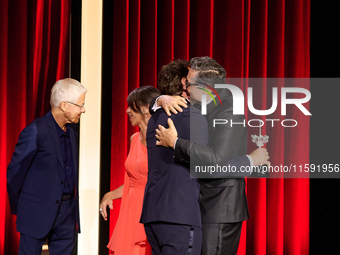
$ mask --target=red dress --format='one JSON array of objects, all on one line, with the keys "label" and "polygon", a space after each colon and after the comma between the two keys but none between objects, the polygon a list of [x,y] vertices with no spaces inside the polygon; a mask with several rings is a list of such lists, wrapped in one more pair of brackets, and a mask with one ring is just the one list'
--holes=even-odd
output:
[{"label": "red dress", "polygon": [[142,209],[145,186],[147,181],[148,165],[147,149],[141,142],[139,136],[139,131],[132,138],[129,153],[125,162],[126,171],[125,172],[124,185],[121,205],[118,219],[109,243],[107,247],[111,250],[111,254],[118,255],[147,255],[151,254],[151,247],[147,241],[146,235],[144,229],[144,224],[139,223]]}]

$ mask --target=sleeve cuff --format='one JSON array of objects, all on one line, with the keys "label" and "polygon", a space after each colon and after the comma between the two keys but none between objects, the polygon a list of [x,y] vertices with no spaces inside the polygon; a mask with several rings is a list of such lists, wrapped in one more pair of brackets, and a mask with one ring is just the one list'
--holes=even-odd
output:
[{"label": "sleeve cuff", "polygon": [[158,97],[157,97],[154,104],[151,109],[154,111],[152,112],[155,112],[159,109],[163,107],[157,105],[157,103],[158,99],[162,97],[162,95]]},{"label": "sleeve cuff", "polygon": [[246,155],[248,158],[250,162],[250,167],[252,168],[254,164],[254,162],[251,156],[247,155]]},{"label": "sleeve cuff", "polygon": [[178,139],[177,137],[174,143],[173,148],[174,150]]}]

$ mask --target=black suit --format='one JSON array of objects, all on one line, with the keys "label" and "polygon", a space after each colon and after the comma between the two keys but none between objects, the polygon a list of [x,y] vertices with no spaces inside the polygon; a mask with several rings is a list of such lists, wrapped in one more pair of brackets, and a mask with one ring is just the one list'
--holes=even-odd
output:
[{"label": "black suit", "polygon": [[[155,228],[161,223],[163,228],[160,235],[155,234],[158,241],[157,247],[152,241],[149,232],[152,230],[146,228],[148,239],[153,249],[154,254],[170,254],[165,252],[166,247],[171,245],[175,247],[178,241],[188,238],[188,246],[191,232],[184,236],[180,233],[176,234],[175,240],[171,237],[165,235],[171,235],[173,227],[184,225],[189,227],[188,231],[193,228],[200,233],[195,234],[197,237],[193,248],[194,254],[200,254],[201,247],[201,241],[197,242],[198,237],[200,239],[201,218],[199,204],[199,185],[197,180],[190,177],[189,167],[174,163],[174,150],[160,146],[156,146],[155,130],[159,124],[168,127],[167,123],[168,117],[163,109],[159,109],[152,116],[149,121],[147,130],[148,168],[148,180],[146,185],[141,220],[146,226],[151,226],[154,233],[156,232]],[[179,137],[186,139],[190,139],[190,107],[183,109],[183,112],[172,116],[171,117],[177,129]],[[200,128],[206,127],[206,130],[202,130],[200,142],[207,143],[208,139],[207,134],[207,123],[205,118],[196,111],[195,117],[200,124]],[[161,243],[160,238],[174,243]],[[181,254],[174,251],[177,254]]]},{"label": "black suit", "polygon": [[[237,249],[242,222],[250,217],[249,216],[245,190],[245,182],[243,178],[226,178],[224,179],[208,179],[200,180],[200,205],[202,217],[203,229],[203,254],[215,254],[216,248],[216,244],[222,254],[234,254]],[[201,161],[208,165],[223,164],[223,162],[233,162],[232,164],[249,166],[250,162],[246,156],[247,144],[247,134],[246,127],[240,124],[233,125],[231,129],[230,124],[231,119],[235,123],[243,123],[244,119],[244,115],[232,116],[232,97],[225,89],[219,93],[222,100],[222,105],[218,104],[216,107],[213,101],[207,107],[207,117],[210,135],[209,146],[201,146],[179,138],[176,144],[175,151],[176,161],[187,161],[189,158],[195,162]],[[237,229],[237,233],[232,235],[234,238],[231,243],[226,242],[217,245],[218,241],[213,236],[217,230],[209,224],[222,224],[234,224]],[[217,125],[213,127],[213,119],[224,119],[228,120],[228,124],[224,125]],[[223,230],[218,238],[224,238]],[[234,234],[234,230],[225,230]],[[222,250],[227,247],[226,251]]]},{"label": "black suit", "polygon": [[[22,131],[21,133],[10,163],[7,170],[7,188],[12,214],[17,214],[17,230],[21,235],[19,254],[23,251],[28,253],[33,254],[23,241],[23,237],[28,237],[41,242],[39,254],[41,253],[41,246],[45,241],[47,236],[52,239],[49,235],[55,231],[57,225],[62,225],[64,233],[60,234],[57,244],[61,247],[50,247],[50,250],[61,253],[66,254],[65,250],[69,244],[73,245],[75,236],[75,230],[79,231],[79,217],[78,184],[77,178],[78,172],[78,155],[75,131],[68,125],[71,146],[73,170],[74,188],[74,195],[66,201],[63,198],[63,194],[66,174],[55,121],[50,111],[46,115],[35,120]],[[60,218],[66,214],[65,210],[69,210],[68,215],[65,216],[68,223],[63,222],[59,224]],[[59,209],[64,206],[67,209]],[[71,253],[73,246],[70,246]]]}]

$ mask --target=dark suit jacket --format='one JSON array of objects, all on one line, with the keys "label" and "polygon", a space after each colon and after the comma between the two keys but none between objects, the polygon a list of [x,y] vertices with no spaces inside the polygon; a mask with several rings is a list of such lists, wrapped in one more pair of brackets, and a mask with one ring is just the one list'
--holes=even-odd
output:
[{"label": "dark suit jacket", "polygon": [[[20,136],[10,163],[7,170],[7,187],[12,214],[17,214],[17,231],[35,238],[43,238],[50,230],[55,220],[63,193],[65,177],[63,162],[60,145],[54,119],[50,111],[46,115],[35,120],[22,131]],[[76,207],[75,211],[76,215],[77,230],[79,233],[79,220],[78,185],[77,177],[78,167],[78,157],[75,131],[69,125],[72,153],[74,175],[74,179],[76,183],[75,191]]]},{"label": "dark suit jacket", "polygon": [[[230,124],[231,119],[235,123],[241,123],[245,120],[243,115],[232,115],[232,97],[225,89],[219,93],[222,100],[222,106],[219,102],[216,107],[212,101],[207,107],[207,121],[208,119],[210,137],[209,142],[209,146],[201,146],[183,139],[178,139],[175,149],[176,162],[186,161],[189,159],[195,162],[201,161],[208,165],[223,165],[226,161],[238,167],[250,165],[249,159],[245,156],[247,148],[247,133],[246,128],[241,125],[234,125],[231,129]],[[226,178],[224,179],[200,179],[201,192],[200,199],[200,204],[203,223],[226,223],[239,222],[249,218],[248,208],[245,191],[245,182],[243,178]],[[213,119],[227,119],[229,124],[213,126]]]},{"label": "dark suit jacket", "polygon": [[[148,164],[148,180],[146,185],[141,219],[141,223],[149,223],[159,221],[180,224],[193,225],[201,227],[201,218],[199,206],[199,185],[197,180],[190,177],[189,167],[174,163],[174,150],[160,146],[156,146],[155,130],[160,124],[167,128],[167,121],[168,117],[163,109],[158,109],[152,116],[149,121],[147,131]],[[183,109],[183,112],[170,116],[177,129],[179,137],[186,139],[190,139],[190,107]],[[207,126],[206,120],[203,116],[196,112],[198,126],[202,127]],[[202,143],[207,143],[207,130],[200,132],[203,138],[196,137]]]}]

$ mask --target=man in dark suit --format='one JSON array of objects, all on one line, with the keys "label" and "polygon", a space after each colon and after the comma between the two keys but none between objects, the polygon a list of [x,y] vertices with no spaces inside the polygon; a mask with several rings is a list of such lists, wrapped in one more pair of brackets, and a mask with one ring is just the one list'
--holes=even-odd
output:
[{"label": "man in dark suit", "polygon": [[[152,247],[153,254],[171,255],[176,254],[187,254],[200,255],[201,251],[201,218],[199,206],[199,185],[196,179],[190,177],[189,165],[184,166],[174,163],[174,150],[156,145],[156,140],[155,136],[158,125],[166,125],[168,117],[162,108],[153,114],[149,121],[147,131],[148,166],[149,170],[145,193],[141,218],[141,223],[144,223],[146,233],[148,240]],[[171,95],[183,95],[185,98],[190,91],[185,90],[186,86],[185,82],[189,64],[188,61],[176,60],[162,68],[158,76],[158,88],[162,94]],[[190,107],[187,107],[179,114],[172,116],[172,121],[177,125],[179,137],[186,139],[190,139],[190,116],[196,120],[196,124],[202,128],[198,133],[196,143],[207,144],[208,138],[207,122],[203,116],[197,110],[190,113]]]},{"label": "man in dark suit", "polygon": [[22,131],[7,171],[7,187],[12,214],[17,215],[17,230],[20,234],[19,254],[41,255],[42,246],[47,238],[50,254],[71,254],[75,241],[76,231],[80,233],[79,222],[78,181],[78,156],[75,130],[69,124],[79,122],[81,114],[85,112],[85,95],[87,91],[79,82],[73,79],[68,78],[56,82],[52,88],[50,101],[51,109],[47,114],[35,120]]},{"label": "man in dark suit", "polygon": [[[244,115],[233,115],[232,101],[232,97],[229,91],[223,90],[218,91],[222,104],[216,99],[217,107],[212,100],[207,106],[207,118],[209,125],[209,146],[201,146],[189,140],[178,137],[175,131],[175,126],[170,125],[170,129],[165,129],[161,127],[157,137],[159,139],[158,144],[175,148],[175,158],[176,162],[191,162],[191,164],[196,164],[200,162],[204,165],[208,165],[213,166],[217,164],[221,166],[225,164],[234,166],[238,169],[242,166],[255,166],[267,163],[269,158],[266,149],[258,149],[246,156],[247,142],[247,129],[242,125],[234,125],[232,128],[228,125],[223,125],[213,126],[214,119],[219,119],[228,120],[228,123],[243,123],[244,119]],[[245,182],[243,178],[236,178],[233,173],[219,173],[214,175],[212,179],[200,179],[200,205],[202,217],[203,244],[202,251],[202,255],[221,254],[225,255],[237,253],[242,224],[243,221],[249,218],[245,189]],[[218,83],[222,84],[226,76],[225,69],[214,60],[208,57],[197,57],[190,60],[191,68],[187,77],[188,83],[190,86],[192,95],[199,95],[193,92],[201,85],[205,83],[213,87],[215,79],[219,80]],[[195,98],[191,96],[191,101],[196,101],[200,106],[200,97]]]}]

